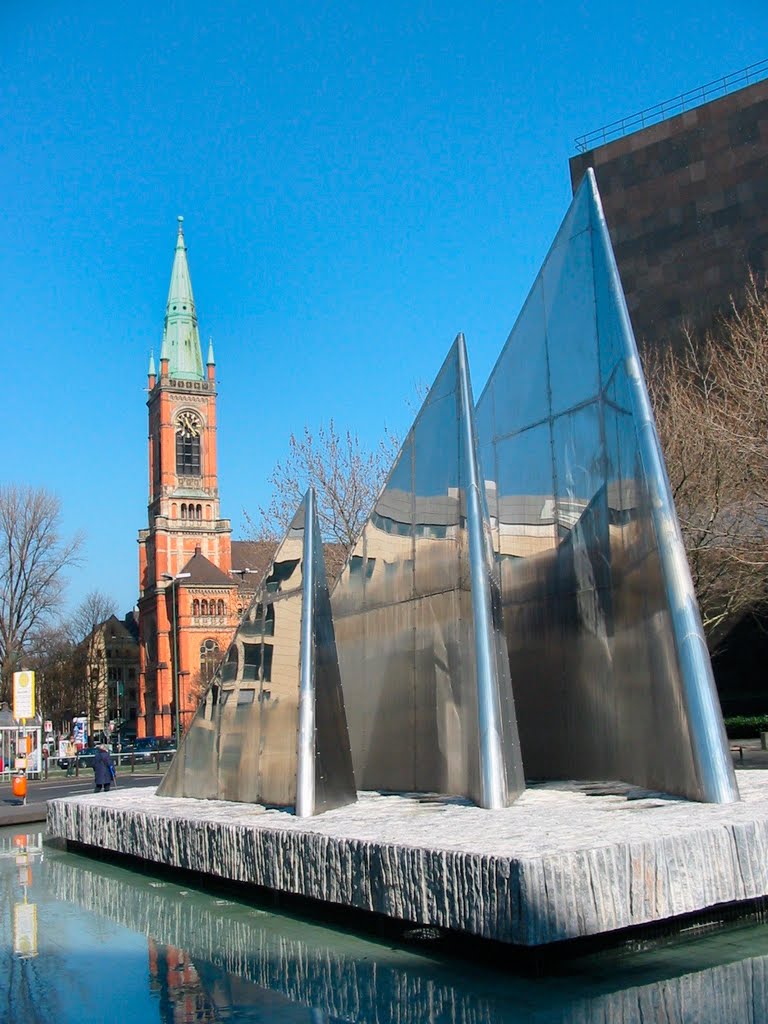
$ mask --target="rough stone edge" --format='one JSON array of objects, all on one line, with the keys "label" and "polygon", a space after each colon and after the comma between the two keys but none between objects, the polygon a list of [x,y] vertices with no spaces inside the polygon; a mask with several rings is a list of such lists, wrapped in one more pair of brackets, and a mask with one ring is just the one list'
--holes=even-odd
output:
[{"label": "rough stone edge", "polygon": [[768,895],[768,822],[759,820],[711,827],[678,835],[661,835],[656,842],[617,843],[612,846],[529,858],[488,856],[458,851],[419,848],[405,844],[368,842],[312,832],[280,829],[277,823],[256,828],[240,823],[225,824],[117,808],[72,798],[49,802],[48,827],[53,836],[160,863],[414,922],[462,932],[502,942],[531,946],[602,933]]}]

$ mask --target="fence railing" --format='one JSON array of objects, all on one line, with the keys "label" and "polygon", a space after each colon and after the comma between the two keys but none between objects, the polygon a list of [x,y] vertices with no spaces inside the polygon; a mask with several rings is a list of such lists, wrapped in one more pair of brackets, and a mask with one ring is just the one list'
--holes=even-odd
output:
[{"label": "fence railing", "polygon": [[739,70],[723,76],[703,85],[606,125],[576,138],[575,144],[578,153],[583,153],[614,140],[688,110],[762,79],[768,77],[768,57]]},{"label": "fence railing", "polygon": [[[175,754],[176,750],[164,749],[159,751],[125,752],[112,752],[110,756],[115,767],[121,772],[134,772],[141,769],[163,772],[167,769]],[[78,778],[83,774],[89,779],[92,775],[92,760],[88,758],[84,759],[74,758],[70,769],[69,759],[65,759],[65,765],[59,765],[60,757],[50,757],[44,761],[44,766],[41,772],[27,773],[29,778],[43,778],[68,776]]]}]

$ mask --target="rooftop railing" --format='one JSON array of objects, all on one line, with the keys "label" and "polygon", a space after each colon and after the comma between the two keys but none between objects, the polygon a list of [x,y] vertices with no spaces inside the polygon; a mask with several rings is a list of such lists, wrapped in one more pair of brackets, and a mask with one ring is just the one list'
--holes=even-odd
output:
[{"label": "rooftop railing", "polygon": [[737,71],[728,74],[675,97],[613,122],[575,139],[577,153],[583,153],[602,145],[698,106],[760,80],[768,76],[768,57]]}]

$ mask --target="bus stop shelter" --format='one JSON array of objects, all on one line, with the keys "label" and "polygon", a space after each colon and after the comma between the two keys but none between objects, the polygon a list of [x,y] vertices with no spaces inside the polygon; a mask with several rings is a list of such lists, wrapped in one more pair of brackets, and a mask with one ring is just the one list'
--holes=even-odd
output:
[{"label": "bus stop shelter", "polygon": [[4,779],[9,779],[23,760],[28,777],[39,778],[41,771],[42,719],[39,713],[34,717],[23,722],[16,720],[7,704],[3,703],[0,706],[0,773]]}]

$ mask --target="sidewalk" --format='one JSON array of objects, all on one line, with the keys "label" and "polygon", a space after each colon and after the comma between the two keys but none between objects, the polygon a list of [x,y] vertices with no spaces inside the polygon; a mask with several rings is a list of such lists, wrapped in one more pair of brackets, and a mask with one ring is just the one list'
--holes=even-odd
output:
[{"label": "sidewalk", "polygon": [[729,740],[734,765],[736,769],[768,769],[768,750],[762,750],[760,739],[754,738],[748,739],[733,739]]},{"label": "sidewalk", "polygon": [[[27,805],[20,804],[12,797],[10,781],[0,783],[0,826],[11,826],[31,822],[46,822],[48,800],[93,791],[93,773],[81,771],[79,777],[74,776],[68,777],[63,773],[52,774],[48,779],[28,780]],[[125,770],[118,770],[116,789],[131,788],[157,785],[161,777],[160,773],[137,769],[135,773]]]},{"label": "sidewalk", "polygon": [[30,803],[26,805],[16,805],[3,803],[0,807],[0,827],[32,822],[45,822],[47,818],[47,800],[46,802]]}]

